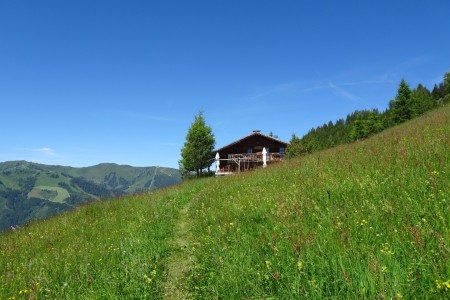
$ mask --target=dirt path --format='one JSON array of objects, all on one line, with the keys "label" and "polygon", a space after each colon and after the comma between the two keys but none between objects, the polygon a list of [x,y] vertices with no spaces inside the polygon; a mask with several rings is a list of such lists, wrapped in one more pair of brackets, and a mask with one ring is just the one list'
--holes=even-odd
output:
[{"label": "dirt path", "polygon": [[195,260],[194,256],[192,254],[192,247],[191,242],[193,239],[190,229],[190,224],[188,212],[193,202],[189,202],[180,212],[180,216],[175,226],[175,233],[172,241],[173,247],[173,254],[169,257],[168,262],[167,280],[164,286],[164,299],[192,299],[185,285],[186,277],[189,271],[193,265]]}]

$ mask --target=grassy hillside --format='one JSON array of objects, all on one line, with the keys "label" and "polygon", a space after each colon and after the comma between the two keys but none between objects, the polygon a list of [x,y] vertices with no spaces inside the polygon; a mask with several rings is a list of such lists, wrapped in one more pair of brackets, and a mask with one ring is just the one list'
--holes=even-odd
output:
[{"label": "grassy hillside", "polygon": [[0,236],[0,298],[104,299],[131,298],[260,299],[442,299],[450,296],[450,168],[450,105],[420,118],[384,132],[370,139],[282,163],[266,169],[225,178],[214,178],[190,181],[168,189],[85,206],[71,212]]},{"label": "grassy hillside", "polygon": [[181,180],[178,170],[158,167],[135,167],[112,164],[102,164],[90,167],[82,168],[43,165],[24,161],[15,161],[11,162],[0,163],[0,231],[32,220],[45,218],[96,199],[131,194],[146,190],[152,190],[180,182]]}]

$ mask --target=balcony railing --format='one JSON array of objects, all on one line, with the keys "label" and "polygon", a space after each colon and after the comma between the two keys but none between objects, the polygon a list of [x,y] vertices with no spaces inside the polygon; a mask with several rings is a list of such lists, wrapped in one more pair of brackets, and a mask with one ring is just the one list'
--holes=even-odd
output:
[{"label": "balcony railing", "polygon": [[[229,154],[228,157],[229,160],[236,160],[252,162],[262,162],[263,160],[263,154],[259,153],[247,153],[243,154]],[[270,153],[266,154],[266,160],[267,162],[272,161],[279,161],[284,159],[284,153]]]}]

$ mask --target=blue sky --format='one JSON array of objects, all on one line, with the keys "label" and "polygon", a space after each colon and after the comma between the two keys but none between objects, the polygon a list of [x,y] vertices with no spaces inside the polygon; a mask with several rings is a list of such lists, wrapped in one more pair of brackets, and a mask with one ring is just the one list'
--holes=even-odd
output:
[{"label": "blue sky", "polygon": [[450,71],[450,26],[448,20],[450,0],[425,1],[320,1],[249,1],[20,1],[0,0],[0,161],[21,159],[49,164],[85,166],[108,162],[138,166],[160,166],[177,167],[186,133],[196,114],[202,109],[208,125],[212,127],[219,148],[257,129],[277,134],[281,140],[289,141],[293,132],[300,137],[312,128],[345,116],[355,110],[376,108],[383,110],[394,96],[402,77],[414,88],[419,82],[431,89],[435,83],[441,82],[445,72]]}]

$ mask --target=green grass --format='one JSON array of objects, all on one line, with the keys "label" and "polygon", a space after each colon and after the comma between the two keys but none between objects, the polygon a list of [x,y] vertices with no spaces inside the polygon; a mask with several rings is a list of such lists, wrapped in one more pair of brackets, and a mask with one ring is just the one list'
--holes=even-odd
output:
[{"label": "green grass", "polygon": [[69,192],[65,189],[59,187],[45,186],[37,186],[32,189],[28,195],[30,197],[42,199],[60,203],[63,203],[65,199],[69,198],[70,196]]},{"label": "green grass", "polygon": [[120,294],[123,299],[158,298],[162,295],[160,282],[164,277],[165,261],[170,252],[169,239],[173,231],[174,222],[181,207],[187,203],[203,182],[199,182],[152,193],[131,196],[113,201],[95,203],[57,217],[22,228],[18,231],[2,234],[0,242],[0,299],[16,298],[82,299],[116,299]]},{"label": "green grass", "polygon": [[[443,111],[436,111],[416,122],[407,123],[367,140],[318,153],[273,168],[236,178],[217,179],[196,203],[191,218],[197,221],[195,229],[197,266],[191,275],[191,289],[199,298],[216,298],[218,294],[226,298],[259,298],[272,297],[284,299],[302,298],[309,299],[344,299],[441,298],[445,292],[449,297],[450,279],[450,211],[449,207],[450,175],[450,105]],[[448,282],[445,288],[441,282]]]},{"label": "green grass", "polygon": [[[391,129],[369,139],[282,163],[262,170],[230,177],[188,181],[178,186],[163,190],[85,206],[72,212],[0,235],[0,299],[42,299],[155,299],[164,298],[167,283],[173,281],[169,274],[177,262],[192,256],[181,286],[194,299],[439,299],[450,297],[450,105],[418,119]],[[181,219],[188,222],[187,249],[180,251],[174,242]]]}]

